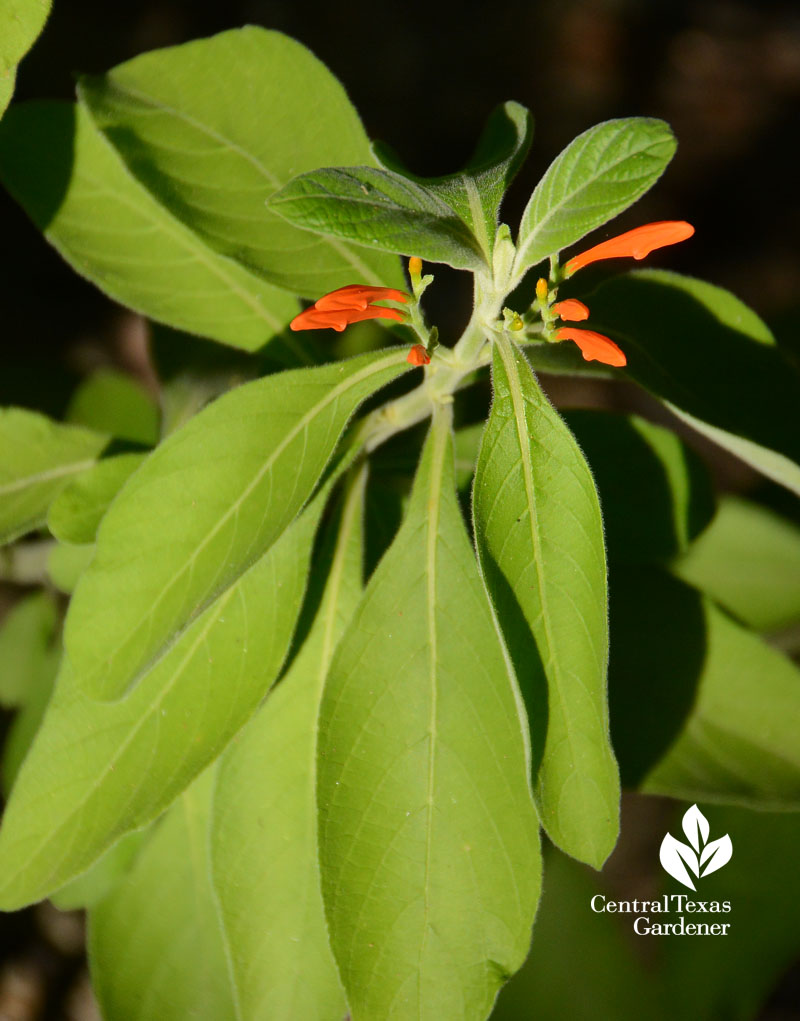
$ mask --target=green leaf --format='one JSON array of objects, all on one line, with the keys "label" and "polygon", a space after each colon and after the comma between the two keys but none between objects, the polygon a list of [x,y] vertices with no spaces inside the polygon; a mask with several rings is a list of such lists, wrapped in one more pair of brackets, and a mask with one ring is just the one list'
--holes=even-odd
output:
[{"label": "green leaf", "polygon": [[128,875],[105,900],[90,911],[89,924],[90,963],[93,987],[104,1015],[109,1018],[137,1016],[165,1021],[184,1021],[188,1018],[204,1018],[215,1021],[233,1021],[236,1016],[225,949],[215,907],[211,883],[208,838],[213,772],[208,771],[186,791],[152,833]]},{"label": "green leaf", "polygon": [[515,102],[505,102],[492,111],[473,155],[463,171],[436,178],[421,177],[413,174],[400,164],[392,151],[380,144],[372,147],[385,169],[395,172],[423,186],[446,202],[473,232],[487,258],[491,257],[495,239],[500,205],[506,191],[528,153],[532,135],[532,120],[529,110]]},{"label": "green leaf", "polygon": [[55,630],[57,613],[53,598],[46,592],[35,592],[20,600],[5,616],[0,627],[0,706],[8,708],[24,705],[40,672],[41,665],[46,658]]},{"label": "green leaf", "polygon": [[66,594],[73,593],[81,576],[88,567],[94,556],[96,545],[91,542],[85,544],[57,543],[50,552],[47,563],[47,571],[50,579],[55,588]]},{"label": "green leaf", "polygon": [[[642,1021],[642,1004],[647,1004],[647,1021],[667,1021],[668,1014],[662,1007],[663,995],[659,980],[652,969],[645,968],[636,954],[626,931],[628,920],[594,912],[590,908],[592,897],[604,891],[595,875],[568,857],[551,850],[545,856],[545,882],[530,955],[523,968],[500,993],[490,1021],[561,1021],[565,1019],[604,1018],[620,1021]],[[688,1008],[684,1016],[698,1020]],[[690,946],[698,941],[688,940]]]},{"label": "green leaf", "polygon": [[553,841],[568,853],[599,868],[613,848],[618,832],[619,788],[616,766],[609,742],[606,698],[607,630],[606,568],[600,507],[590,471],[571,433],[543,394],[523,355],[503,342],[495,347],[493,367],[494,401],[481,446],[473,493],[475,532],[483,575],[503,629],[527,705],[532,730],[535,793],[544,828]]},{"label": "green leaf", "polygon": [[796,722],[800,715],[800,668],[688,586],[656,569],[614,567],[612,594],[612,655],[610,669],[612,728],[625,784],[637,785],[646,793],[661,794],[691,802],[705,800],[768,810],[800,809],[800,760]]},{"label": "green leaf", "polygon": [[669,125],[658,119],[637,117],[606,121],[591,128],[580,135],[556,158],[536,187],[523,214],[519,235],[516,271],[519,276],[527,269],[576,242],[632,205],[658,180],[675,152],[676,142]]},{"label": "green leaf", "polygon": [[671,569],[681,578],[707,594],[745,624],[759,631],[778,631],[800,620],[800,527],[767,509],[738,497],[726,496],[721,501],[718,512],[711,525],[684,556]]},{"label": "green leaf", "polygon": [[94,543],[97,529],[111,502],[130,476],[145,461],[145,454],[128,453],[104,458],[67,484],[50,506],[47,517],[47,525],[52,534],[62,542],[79,544]]},{"label": "green leaf", "polygon": [[246,385],[222,397],[173,434],[147,459],[112,505],[99,530],[97,552],[74,595],[68,615],[65,664],[48,715],[21,775],[0,834],[0,904],[20,904],[39,898],[84,870],[122,834],[149,822],[212,760],[245,722],[276,677],[288,649],[305,586],[308,558],[327,489],[295,520],[333,452],[344,424],[363,398],[407,368],[402,350],[370,354],[347,362],[275,375]]},{"label": "green leaf", "polygon": [[502,982],[523,963],[539,893],[540,864],[536,820],[528,786],[523,713],[512,672],[494,624],[455,495],[449,418],[442,410],[426,444],[407,516],[396,538],[371,579],[364,598],[337,649],[323,695],[318,748],[319,841],[323,891],[332,944],[354,1021],[377,1018],[485,1018]]},{"label": "green leaf", "polygon": [[90,468],[108,441],[108,437],[77,427],[58,424],[37,413],[17,408],[0,409],[0,543],[6,543],[44,524],[48,507],[62,489],[76,476]]},{"label": "green leaf", "polygon": [[51,8],[51,0],[3,0],[0,28],[0,117],[6,109],[14,90],[17,66],[31,47],[43,28]]},{"label": "green leaf", "polygon": [[79,683],[92,697],[117,698],[134,686],[183,629],[216,601],[227,602],[244,573],[280,535],[307,500],[324,469],[349,418],[364,399],[407,368],[404,350],[378,352],[316,368],[288,371],[246,384],[218,399],[160,445],[126,485],[119,499],[114,501],[99,530],[97,557],[75,594],[66,625],[65,643]]},{"label": "green leaf", "polygon": [[800,494],[800,431],[796,428],[800,381],[758,316],[729,292],[705,282],[666,271],[642,270],[612,278],[592,292],[587,299],[592,311],[591,325],[619,342],[629,360],[625,373],[660,399],[685,421],[775,481]]},{"label": "green leaf", "polygon": [[72,397],[66,415],[67,421],[106,433],[112,436],[148,446],[154,446],[159,440],[159,412],[155,401],[148,392],[128,375],[110,370],[100,370],[82,383]]},{"label": "green leaf", "polygon": [[85,872],[50,895],[49,899],[60,911],[68,911],[92,907],[107,897],[118,883],[129,871],[144,841],[149,836],[148,829],[130,833],[123,837],[106,852]]},{"label": "green leaf", "polygon": [[84,871],[123,835],[155,819],[221,751],[254,710],[275,679],[285,658],[302,600],[312,543],[323,500],[316,500],[226,592],[188,625],[161,656],[152,662],[135,690],[115,702],[100,702],[85,694],[66,656],[44,722],[19,774],[0,831],[0,906],[8,911],[39,900]]},{"label": "green leaf", "polygon": [[247,350],[257,350],[279,333],[298,309],[295,300],[213,248],[158,201],[134,176],[82,106],[53,102],[33,102],[14,107],[0,124],[0,179],[42,232],[73,268],[116,300],[158,321]]},{"label": "green leaf", "polygon": [[348,1011],[329,945],[323,909],[317,853],[315,778],[316,724],[321,693],[334,648],[358,602],[362,586],[361,516],[366,474],[363,469],[349,489],[331,549],[325,558],[330,561],[326,586],[311,631],[286,676],[255,717],[222,757],[215,796],[212,835],[214,881],[230,955],[238,1012],[243,1017],[268,1021],[340,1021]]},{"label": "green leaf", "polygon": [[325,168],[298,176],[269,199],[269,207],[293,224],[324,235],[347,239],[370,248],[417,256],[427,261],[445,263],[457,268],[486,271],[485,258],[479,241],[453,208],[433,191],[397,173],[360,166]]},{"label": "green leaf", "polygon": [[686,550],[691,542],[708,524],[714,514],[714,500],[711,479],[700,458],[672,432],[635,416],[584,410],[566,412],[564,416],[589,463],[600,495],[606,539],[611,559],[622,562],[665,561]]},{"label": "green leaf", "polygon": [[204,39],[138,56],[100,77],[82,79],[78,90],[97,123],[135,176],[168,210],[216,252],[275,285],[314,298],[347,283],[403,284],[398,260],[379,253],[366,253],[332,238],[322,239],[288,224],[265,206],[266,199],[297,174],[328,165],[372,162],[368,141],[356,112],[336,78],[301,44],[277,32],[249,25]]}]

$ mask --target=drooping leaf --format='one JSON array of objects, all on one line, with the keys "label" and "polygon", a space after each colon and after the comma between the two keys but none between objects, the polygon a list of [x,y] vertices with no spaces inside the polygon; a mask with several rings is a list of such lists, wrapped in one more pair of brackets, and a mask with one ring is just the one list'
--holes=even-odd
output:
[{"label": "drooping leaf", "polygon": [[625,782],[648,793],[661,794],[691,802],[706,800],[769,810],[797,810],[800,805],[800,759],[796,722],[800,715],[800,668],[682,582],[654,569],[615,567],[612,576],[612,654],[610,672],[612,728]]},{"label": "drooping leaf", "polygon": [[131,1016],[132,1006],[138,1017],[174,1021],[196,1018],[212,1021],[233,1021],[237,1017],[221,929],[218,921],[210,877],[208,833],[213,774],[210,769],[184,793],[150,835],[129,873],[107,897],[89,911],[90,963],[94,990],[106,1018]]},{"label": "drooping leaf", "polygon": [[315,776],[316,724],[322,687],[335,646],[357,604],[362,586],[361,518],[365,475],[363,470],[350,487],[329,554],[329,571],[324,593],[310,631],[287,675],[221,759],[214,803],[212,845],[214,881],[231,960],[236,999],[240,1015],[254,1021],[295,1021],[340,1021],[348,1011],[329,945],[323,909],[317,853]]},{"label": "drooping leaf", "polygon": [[9,542],[21,535],[44,524],[48,507],[62,489],[74,478],[91,467],[108,441],[108,437],[79,427],[58,424],[37,413],[17,408],[0,409],[0,543]]},{"label": "drooping leaf", "polygon": [[620,562],[665,561],[686,550],[691,542],[708,524],[714,512],[714,499],[710,477],[699,457],[672,432],[633,415],[619,415],[596,411],[566,411],[564,417],[589,463],[600,495],[606,541],[612,559]]},{"label": "drooping leaf", "polygon": [[339,81],[304,46],[280,33],[249,25],[207,38],[141,55],[100,76],[82,79],[78,90],[99,126],[134,175],[177,219],[191,228],[209,248],[279,287],[313,298],[350,282],[403,286],[399,261],[380,252],[369,253],[333,238],[321,238],[292,226],[265,206],[266,199],[297,174],[328,165],[373,162],[365,132]]},{"label": "drooping leaf", "polygon": [[616,766],[609,742],[605,685],[607,657],[606,565],[599,503],[589,468],[566,425],[544,396],[523,355],[503,342],[496,346],[493,365],[494,400],[480,450],[473,492],[474,524],[482,571],[513,659],[528,708],[534,757],[534,788],[543,825],[553,841],[570,854],[599,868],[612,850],[618,831],[619,787]]},{"label": "drooping leaf", "polygon": [[56,538],[63,542],[81,544],[94,542],[99,524],[113,499],[130,476],[144,462],[145,454],[127,453],[102,459],[70,482],[59,494],[50,506],[47,517],[48,528]]},{"label": "drooping leaf", "polygon": [[0,179],[42,232],[72,267],[116,300],[161,322],[247,350],[259,349],[281,331],[298,309],[294,299],[226,256],[219,253],[157,200],[131,173],[83,106],[56,102],[33,102],[15,106],[0,124]]},{"label": "drooping leaf", "polygon": [[148,446],[154,446],[159,440],[159,412],[155,401],[147,391],[127,374],[102,369],[84,381],[73,395],[66,413],[67,421],[106,433],[112,436]]},{"label": "drooping leaf", "polygon": [[242,576],[187,626],[160,657],[151,662],[134,691],[113,702],[97,701],[85,693],[66,656],[46,715],[14,787],[0,830],[0,906],[8,911],[40,899],[84,872],[123,835],[152,821],[216,757],[257,706],[276,677],[287,652],[302,599],[313,538],[323,501],[318,498]]},{"label": "drooping leaf", "polygon": [[0,20],[0,117],[6,109],[14,90],[17,66],[36,40],[46,21],[51,7],[51,0],[4,0]]},{"label": "drooping leaf", "polygon": [[[403,351],[379,352],[318,368],[281,373],[245,385],[221,397],[166,440],[129,481],[121,498],[115,501],[100,527],[96,560],[76,592],[67,621],[65,641],[78,683],[91,695],[115,699],[139,681],[141,675],[185,627],[217,599],[226,599],[243,572],[274,542],[309,497],[351,415],[366,397],[407,368]],[[118,591],[126,594],[122,606],[114,597]]]},{"label": "drooping leaf", "polygon": [[55,604],[49,593],[41,591],[26,596],[10,610],[4,618],[0,627],[0,706],[8,708],[24,705],[31,691],[54,634],[57,613]]},{"label": "drooping leaf", "polygon": [[530,147],[532,132],[532,120],[529,110],[515,102],[507,102],[495,108],[488,119],[473,155],[463,171],[436,178],[421,177],[410,172],[398,162],[393,152],[381,145],[372,147],[385,169],[396,172],[418,183],[444,200],[473,232],[487,258],[491,257],[496,233],[500,204],[507,189],[525,158]]},{"label": "drooping leaf", "polygon": [[335,654],[323,696],[318,747],[319,836],[323,891],[332,944],[354,1021],[378,1017],[484,1019],[501,984],[524,960],[539,892],[539,853],[535,816],[528,785],[523,713],[510,666],[494,624],[455,495],[449,420],[442,411],[426,444],[408,512],[400,531],[370,581],[364,597]]},{"label": "drooping leaf", "polygon": [[616,340],[628,358],[626,374],[663,401],[685,421],[778,483],[800,494],[800,432],[797,428],[797,408],[800,401],[800,380],[775,344],[770,331],[757,315],[729,292],[705,282],[666,271],[641,270],[614,277],[600,286],[586,299],[591,309],[591,325]]},{"label": "drooping leaf", "polygon": [[794,523],[759,505],[737,497],[725,496],[711,526],[671,568],[676,575],[703,591],[745,624],[759,631],[777,631],[800,620],[800,528]]},{"label": "drooping leaf", "polygon": [[576,242],[629,207],[658,180],[675,152],[676,142],[669,125],[658,119],[636,117],[606,121],[591,128],[580,135],[556,158],[534,190],[522,217],[515,268],[518,274]]},{"label": "drooping leaf", "polygon": [[325,168],[299,175],[269,199],[269,208],[295,225],[327,236],[342,238],[370,248],[417,256],[427,261],[445,263],[456,268],[486,270],[485,258],[479,241],[464,221],[448,203],[432,190],[398,173],[361,166]]}]

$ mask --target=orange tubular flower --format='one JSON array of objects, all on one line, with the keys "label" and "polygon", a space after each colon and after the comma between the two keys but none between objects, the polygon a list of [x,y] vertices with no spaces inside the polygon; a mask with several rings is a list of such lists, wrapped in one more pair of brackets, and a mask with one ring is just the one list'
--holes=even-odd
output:
[{"label": "orange tubular flower", "polygon": [[588,319],[590,312],[588,307],[582,302],[576,299],[567,299],[556,303],[552,307],[552,311],[563,320],[568,321],[583,321]]},{"label": "orange tubular flower", "polygon": [[408,363],[414,366],[420,366],[429,364],[431,360],[426,348],[421,344],[415,344],[409,351],[406,359]]},{"label": "orange tubular flower", "polygon": [[611,258],[632,257],[639,261],[656,249],[686,240],[694,234],[694,227],[686,221],[663,221],[643,225],[603,242],[568,260],[564,268],[567,276],[594,262]]},{"label": "orange tubular flower", "polygon": [[591,330],[568,327],[562,327],[555,332],[555,337],[559,340],[573,340],[581,350],[584,360],[589,361],[594,360],[617,367],[625,366],[627,362],[626,356],[622,351],[610,338]]},{"label": "orange tubular flower", "polygon": [[406,303],[408,296],[405,292],[392,288],[357,285],[347,285],[321,297],[313,305],[296,316],[289,325],[293,331],[328,328],[341,332],[351,323],[369,319],[382,318],[402,322],[406,318],[401,310],[370,304],[374,301],[389,300]]}]

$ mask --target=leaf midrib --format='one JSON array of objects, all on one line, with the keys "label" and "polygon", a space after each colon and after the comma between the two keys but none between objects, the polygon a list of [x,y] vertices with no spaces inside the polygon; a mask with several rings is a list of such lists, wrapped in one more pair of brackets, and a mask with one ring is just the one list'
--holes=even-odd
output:
[{"label": "leaf midrib", "polygon": [[96,457],[82,461],[65,464],[31,475],[16,479],[12,482],[0,485],[0,496],[5,496],[43,482],[48,482],[66,476],[79,473],[92,467],[96,462]]}]

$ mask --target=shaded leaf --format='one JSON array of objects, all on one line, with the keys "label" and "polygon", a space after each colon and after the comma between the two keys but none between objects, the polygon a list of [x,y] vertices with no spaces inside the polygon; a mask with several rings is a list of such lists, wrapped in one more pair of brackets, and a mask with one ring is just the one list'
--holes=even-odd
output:
[{"label": "shaded leaf", "polygon": [[676,143],[668,123],[652,118],[624,118],[600,123],[575,138],[550,166],[532,194],[521,220],[516,268],[518,274],[574,243],[630,206],[658,180],[675,152]]},{"label": "shaded leaf", "polygon": [[0,409],[0,542],[7,542],[44,524],[48,507],[62,489],[75,477],[90,468],[108,441],[108,437],[79,427],[61,425],[37,413],[17,408]]},{"label": "shaded leaf", "polygon": [[89,947],[93,987],[105,1016],[112,1018],[130,1017],[133,1007],[138,1017],[174,1021],[196,1018],[230,1021],[237,1017],[228,972],[227,959],[216,911],[210,877],[208,831],[213,773],[208,771],[184,793],[148,838],[128,875],[102,902],[91,909],[89,919]]},{"label": "shaded leaf", "polygon": [[772,479],[800,494],[800,432],[796,427],[797,406],[800,401],[800,381],[775,344],[769,330],[756,314],[729,292],[699,280],[664,271],[641,270],[612,278],[595,290],[587,300],[592,310],[591,325],[616,340],[627,354],[626,374],[659,398],[688,423]]},{"label": "shaded leaf", "polygon": [[6,109],[14,90],[17,66],[31,47],[41,31],[50,12],[51,0],[3,0],[2,25],[0,31],[0,117]]},{"label": "shaded leaf", "polygon": [[21,706],[26,702],[45,658],[54,635],[57,616],[55,603],[48,593],[40,591],[24,596],[5,616],[0,627],[0,705],[7,708]]},{"label": "shaded leaf", "polygon": [[588,461],[600,495],[606,541],[612,559],[622,562],[666,560],[686,550],[691,542],[708,524],[714,514],[714,499],[711,479],[701,459],[672,432],[633,415],[620,415],[596,411],[569,411],[563,415]]},{"label": "shaded leaf", "polygon": [[523,963],[539,891],[539,854],[535,815],[528,787],[522,713],[516,686],[491,614],[455,496],[449,421],[442,411],[426,444],[407,515],[397,536],[372,577],[364,598],[335,653],[321,707],[318,760],[319,834],[323,892],[332,943],[354,1020],[377,1018],[485,1017],[502,982]]},{"label": "shaded leaf", "polygon": [[313,298],[351,282],[403,285],[399,261],[381,253],[367,252],[332,238],[324,239],[291,226],[265,206],[265,199],[297,174],[328,165],[372,162],[369,144],[357,114],[340,83],[319,60],[298,42],[278,32],[249,26],[135,57],[102,76],[82,78],[78,92],[134,176],[180,221],[188,226],[209,248],[278,287]]},{"label": "shaded leaf", "polygon": [[535,792],[543,825],[551,838],[563,850],[599,868],[614,846],[618,830],[619,788],[617,770],[609,742],[605,685],[607,657],[606,568],[599,503],[589,468],[566,425],[544,396],[523,355],[504,343],[496,345],[493,366],[494,400],[481,446],[473,493],[474,526],[483,575],[512,655],[526,702],[532,730]]},{"label": "shaded leaf", "polygon": [[74,393],[66,413],[67,421],[106,433],[112,436],[148,446],[154,446],[159,440],[159,413],[157,405],[150,394],[128,375],[110,370],[100,370],[83,382]]},{"label": "shaded leaf", "polygon": [[73,593],[81,576],[88,567],[94,556],[96,547],[93,542],[83,544],[61,543],[55,545],[51,551],[47,563],[47,571],[52,584],[61,592],[67,594]]},{"label": "shaded leaf", "polygon": [[671,568],[679,577],[700,589],[748,626],[761,631],[776,631],[800,620],[800,528],[789,520],[757,504],[732,496],[724,496],[711,526]]}]

